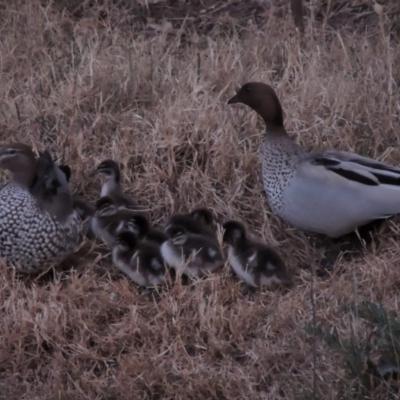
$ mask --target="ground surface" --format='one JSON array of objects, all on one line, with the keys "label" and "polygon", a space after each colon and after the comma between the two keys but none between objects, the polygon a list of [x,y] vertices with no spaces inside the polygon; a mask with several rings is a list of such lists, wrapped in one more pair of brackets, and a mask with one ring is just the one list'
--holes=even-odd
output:
[{"label": "ground surface", "polygon": [[316,343],[303,327],[312,320],[311,290],[313,281],[316,321],[326,327],[335,326],[344,341],[353,331],[358,341],[369,340],[371,329],[364,321],[342,311],[340,303],[367,300],[383,304],[388,311],[398,315],[400,278],[399,218],[386,223],[366,253],[341,261],[331,274],[313,279],[310,270],[324,249],[313,247],[306,235],[283,223],[270,212],[262,190],[258,153],[263,125],[256,115],[243,106],[228,107],[226,103],[237,85],[253,79],[272,83],[282,101],[287,129],[298,142],[310,151],[328,148],[352,151],[400,166],[400,112],[398,86],[400,79],[400,51],[396,29],[395,2],[386,2],[380,18],[369,2],[346,2],[346,7],[330,9],[326,3],[306,3],[304,40],[299,40],[288,7],[279,2],[263,2],[165,1],[119,2],[57,1],[52,4],[37,0],[8,2],[0,4],[0,141],[19,140],[46,149],[73,168],[72,189],[92,202],[99,194],[99,184],[87,175],[101,159],[113,158],[122,163],[124,187],[149,209],[154,223],[162,223],[168,214],[208,205],[222,221],[228,218],[242,219],[253,233],[279,248],[295,278],[295,286],[290,292],[250,292],[226,269],[223,273],[189,286],[176,285],[154,296],[142,295],[135,285],[112,269],[108,258],[98,246],[89,242],[67,263],[68,269],[49,278],[34,279],[15,275],[11,269],[1,268],[0,286],[0,399],[313,399],[396,398],[399,388],[395,381],[377,384],[366,394],[344,363],[342,356],[317,338]]}]

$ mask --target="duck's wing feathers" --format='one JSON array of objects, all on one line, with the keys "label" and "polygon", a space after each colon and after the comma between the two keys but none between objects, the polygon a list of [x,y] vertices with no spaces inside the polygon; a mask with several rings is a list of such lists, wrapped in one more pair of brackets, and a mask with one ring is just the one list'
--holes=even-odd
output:
[{"label": "duck's wing feathers", "polygon": [[333,172],[350,181],[356,182],[365,185],[373,186],[384,185],[392,185],[400,187],[400,169],[365,157],[343,151],[329,151],[318,154],[313,154],[307,161],[314,166],[319,166],[329,171]]},{"label": "duck's wing feathers", "polygon": [[352,231],[358,227],[377,219],[387,218],[400,212],[400,169],[346,152],[326,152],[317,154],[311,154],[301,160],[295,168],[294,175],[283,190],[285,218],[294,225],[304,230],[324,234],[333,237],[339,237]]}]

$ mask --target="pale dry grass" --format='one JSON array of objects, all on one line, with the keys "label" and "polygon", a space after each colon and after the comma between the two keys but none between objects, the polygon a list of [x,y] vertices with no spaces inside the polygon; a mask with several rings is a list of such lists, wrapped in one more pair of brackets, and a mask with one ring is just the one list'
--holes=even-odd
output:
[{"label": "pale dry grass", "polygon": [[[130,280],[112,270],[110,262],[94,244],[87,243],[87,252],[70,260],[70,269],[43,281],[15,275],[12,270],[2,267],[0,289],[0,399],[280,399],[311,398],[314,371],[311,339],[302,328],[312,317],[310,265],[314,265],[322,250],[313,248],[306,237],[271,214],[262,191],[258,153],[264,127],[258,117],[243,106],[227,107],[226,102],[237,85],[253,79],[271,83],[282,100],[288,132],[308,150],[330,148],[354,151],[400,166],[398,82],[400,78],[399,45],[390,42],[383,30],[372,35],[328,32],[329,37],[313,25],[308,26],[307,40],[302,51],[289,17],[267,20],[263,31],[251,26],[241,36],[234,33],[234,22],[227,17],[209,38],[178,32],[147,37],[130,35],[90,19],[78,22],[35,1],[2,5],[0,47],[0,141],[19,140],[50,152],[73,167],[72,186],[75,192],[94,202],[99,192],[99,183],[88,178],[88,173],[99,161],[110,157],[122,163],[125,188],[150,210],[153,223],[162,223],[170,213],[207,205],[222,221],[231,217],[244,220],[253,233],[279,248],[295,277],[295,287],[289,292],[248,292],[228,270],[188,287],[177,284],[153,297],[142,294]],[[354,278],[358,288],[358,300],[381,301],[388,310],[399,313],[400,255],[398,218],[386,225],[377,244],[373,244],[366,254],[345,262],[329,278],[314,280],[317,323],[333,324],[345,338],[354,328],[360,336],[366,335],[359,322],[343,317],[339,304],[354,300]],[[359,386],[348,377],[340,356],[317,340],[316,399],[358,398]],[[383,384],[370,395],[376,399],[389,399],[389,388]]]}]

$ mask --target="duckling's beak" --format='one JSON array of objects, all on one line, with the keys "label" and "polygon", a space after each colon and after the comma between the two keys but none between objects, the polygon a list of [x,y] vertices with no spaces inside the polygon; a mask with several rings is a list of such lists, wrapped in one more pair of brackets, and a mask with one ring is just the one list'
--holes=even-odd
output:
[{"label": "duckling's beak", "polygon": [[96,170],[92,170],[91,173],[90,171],[88,176],[91,178],[95,176],[99,173],[98,169],[94,169]]}]

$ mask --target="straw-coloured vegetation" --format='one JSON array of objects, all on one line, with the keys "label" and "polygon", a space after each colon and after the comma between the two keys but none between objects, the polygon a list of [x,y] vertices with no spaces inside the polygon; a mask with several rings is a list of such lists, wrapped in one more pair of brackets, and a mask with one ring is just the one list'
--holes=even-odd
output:
[{"label": "straw-coloured vegetation", "polygon": [[[46,1],[42,0],[3,2],[0,7],[0,110],[1,142],[21,141],[41,150],[47,148],[56,159],[72,166],[72,191],[93,203],[99,194],[99,182],[87,176],[97,163],[109,157],[121,163],[123,184],[148,209],[154,224],[162,224],[170,213],[208,206],[222,223],[230,218],[242,220],[250,232],[276,247],[287,262],[295,284],[290,291],[248,290],[228,269],[186,286],[179,282],[154,294],[143,294],[132,281],[112,268],[109,255],[99,246],[88,241],[55,272],[43,277],[23,277],[3,265],[0,274],[0,399],[311,399],[391,399],[399,392],[397,341],[390,344],[391,322],[374,335],[384,318],[367,318],[355,307],[343,310],[342,303],[380,303],[390,316],[399,314],[398,293],[400,285],[400,218],[389,220],[365,250],[340,261],[333,271],[321,277],[312,274],[325,248],[271,214],[263,192],[258,152],[264,127],[262,121],[246,107],[225,104],[238,85],[253,79],[272,84],[282,102],[287,132],[309,151],[328,148],[351,151],[400,166],[400,111],[398,87],[400,79],[400,51],[394,15],[396,1],[381,8],[359,0],[360,8],[333,9],[330,1],[319,8],[312,2],[306,3],[304,38],[299,38],[288,6],[277,2],[248,2],[248,9],[233,1],[228,8],[215,11],[210,1],[192,2],[195,11],[190,12],[190,2],[142,1],[131,7],[128,2]],[[328,346],[326,333],[332,327],[336,328],[334,338],[346,343],[370,344],[352,370],[340,346]],[[393,378],[371,378],[388,369]],[[369,370],[371,377],[368,386],[363,379]],[[385,362],[385,351],[395,354]]]}]

